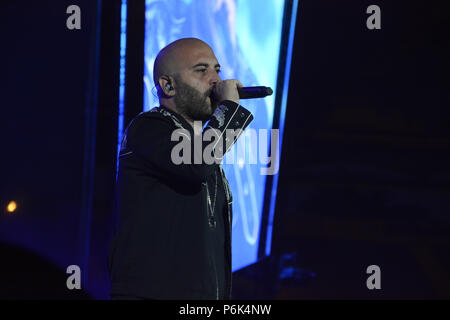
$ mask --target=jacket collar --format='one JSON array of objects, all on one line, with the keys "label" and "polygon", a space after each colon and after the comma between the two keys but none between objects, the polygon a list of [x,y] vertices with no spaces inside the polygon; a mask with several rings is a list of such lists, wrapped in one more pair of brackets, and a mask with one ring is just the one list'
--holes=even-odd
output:
[{"label": "jacket collar", "polygon": [[178,113],[168,108],[163,105],[160,106],[153,109],[159,109],[154,111],[158,111],[165,116],[171,117],[177,127],[182,128],[189,130],[192,135],[194,132],[192,126],[185,120],[183,116],[182,116]]}]

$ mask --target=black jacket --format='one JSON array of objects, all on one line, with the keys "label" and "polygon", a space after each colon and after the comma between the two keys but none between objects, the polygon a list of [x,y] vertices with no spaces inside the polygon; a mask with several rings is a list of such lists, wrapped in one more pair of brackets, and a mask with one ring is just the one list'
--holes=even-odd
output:
[{"label": "black jacket", "polygon": [[[192,139],[194,132],[192,127],[180,116],[164,107],[158,107],[140,114],[131,121],[125,133],[119,157],[119,170],[116,189],[116,206],[119,218],[117,228],[111,246],[108,264],[111,278],[111,295],[125,295],[155,299],[219,299],[216,263],[214,258],[212,241],[208,228],[214,227],[215,216],[211,216],[207,203],[209,195],[206,185],[207,178],[216,171],[222,179],[228,205],[224,216],[227,270],[225,298],[231,298],[231,244],[232,198],[228,183],[220,164],[194,164],[174,164],[171,157],[172,150],[180,141],[171,141],[171,136],[175,129],[186,129]],[[212,128],[229,144],[233,144],[236,140],[227,138],[227,129],[245,129],[254,118],[248,110],[231,101],[223,101],[209,121],[205,130]],[[200,150],[203,151],[209,142],[204,142]]]}]

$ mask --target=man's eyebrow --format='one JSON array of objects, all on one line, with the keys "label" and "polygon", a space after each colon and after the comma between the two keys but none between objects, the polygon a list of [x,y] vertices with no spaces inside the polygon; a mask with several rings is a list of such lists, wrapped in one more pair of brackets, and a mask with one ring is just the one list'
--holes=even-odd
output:
[{"label": "man's eyebrow", "polygon": [[[195,65],[192,67],[192,69],[198,67],[202,66],[207,68],[208,66],[209,68],[209,64],[205,63],[199,63]],[[221,64],[217,64],[213,67],[218,68],[222,67],[219,65]]]}]

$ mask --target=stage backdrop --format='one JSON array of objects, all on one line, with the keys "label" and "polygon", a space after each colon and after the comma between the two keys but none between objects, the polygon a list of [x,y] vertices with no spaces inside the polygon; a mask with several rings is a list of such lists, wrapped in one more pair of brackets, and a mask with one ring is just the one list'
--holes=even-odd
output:
[{"label": "stage backdrop", "polygon": [[[221,79],[239,79],[244,86],[265,85],[280,90],[277,86],[278,72],[282,34],[283,18],[285,7],[285,0],[268,0],[263,2],[259,0],[173,0],[169,1],[153,0],[146,0],[145,64],[144,79],[144,103],[143,110],[146,111],[159,105],[153,80],[153,66],[155,58],[160,49],[176,39],[187,37],[200,38],[212,47],[221,65]],[[232,165],[224,161],[223,166],[228,178],[234,197],[233,206],[234,211],[232,244],[233,248],[233,271],[234,271],[257,261],[267,176],[260,173],[262,166],[258,155],[260,151],[245,143],[247,159],[236,159],[238,164]],[[241,100],[242,105],[251,111],[255,118],[248,128],[258,131],[262,129],[270,129],[266,136],[269,140],[276,108],[283,108],[275,105],[276,92],[271,96],[264,99],[248,100]],[[271,232],[267,232],[267,249],[264,254],[269,254]],[[257,160],[255,164],[249,164],[252,155]],[[295,19],[285,19],[285,23],[295,23]],[[262,151],[268,156],[269,147]],[[283,86],[287,88],[289,81],[284,81]],[[273,213],[269,220],[273,221]],[[276,189],[276,183],[271,185]],[[239,153],[235,150],[236,158]],[[269,193],[274,195],[276,190]]]}]

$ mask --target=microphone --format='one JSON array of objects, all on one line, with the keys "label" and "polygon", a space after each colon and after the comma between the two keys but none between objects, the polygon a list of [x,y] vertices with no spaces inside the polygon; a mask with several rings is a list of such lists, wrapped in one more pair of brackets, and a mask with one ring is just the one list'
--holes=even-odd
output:
[{"label": "microphone", "polygon": [[272,95],[273,91],[270,87],[260,86],[255,86],[251,87],[244,87],[238,88],[239,98],[241,99],[245,99],[262,98],[267,96]]}]

